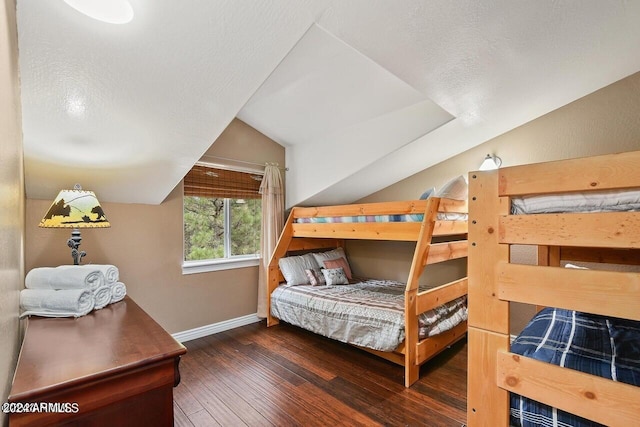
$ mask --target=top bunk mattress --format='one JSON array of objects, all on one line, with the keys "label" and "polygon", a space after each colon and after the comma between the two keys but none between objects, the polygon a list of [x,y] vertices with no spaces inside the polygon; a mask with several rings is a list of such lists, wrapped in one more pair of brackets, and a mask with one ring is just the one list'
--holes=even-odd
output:
[{"label": "top bunk mattress", "polygon": [[[295,223],[361,223],[382,222],[386,223],[393,222],[423,222],[424,214],[401,214],[399,215],[370,215],[348,216],[326,217],[312,217],[296,218]],[[448,220],[452,221],[463,220],[467,220],[468,215],[464,213],[438,213],[437,218],[439,220]]]},{"label": "top bunk mattress", "polygon": [[527,196],[512,199],[511,210],[512,214],[568,213],[587,212],[605,212],[636,211],[640,210],[640,190],[608,190],[606,191],[601,191],[535,196]]},{"label": "top bunk mattress", "polygon": [[[404,320],[404,300],[405,284],[388,280],[361,279],[347,285],[326,285],[322,286],[302,285],[281,285],[272,292],[270,309],[273,316],[283,321],[333,339],[347,343],[382,351],[394,351],[405,339]],[[452,328],[467,319],[466,295],[424,313],[419,316],[419,333],[421,338],[436,335]]]}]

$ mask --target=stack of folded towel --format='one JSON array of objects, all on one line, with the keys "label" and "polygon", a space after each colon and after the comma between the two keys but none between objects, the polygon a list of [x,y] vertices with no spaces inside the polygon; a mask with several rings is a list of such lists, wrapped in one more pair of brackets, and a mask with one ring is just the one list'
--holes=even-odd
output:
[{"label": "stack of folded towel", "polygon": [[45,267],[31,269],[25,279],[25,289],[21,291],[20,302],[23,312],[20,317],[35,315],[50,317],[78,317],[83,316],[95,309],[100,309],[110,304],[120,301],[126,296],[126,287],[119,279],[119,272],[116,266],[110,265],[68,265],[56,267]]}]

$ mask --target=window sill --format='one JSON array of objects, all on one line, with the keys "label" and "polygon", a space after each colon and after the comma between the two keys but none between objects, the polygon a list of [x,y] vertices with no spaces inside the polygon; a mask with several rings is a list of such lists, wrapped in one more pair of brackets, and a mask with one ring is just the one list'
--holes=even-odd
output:
[{"label": "window sill", "polygon": [[182,265],[182,275],[192,274],[225,270],[258,266],[260,263],[260,258],[256,256],[257,257],[246,257],[234,259],[213,260],[191,261],[185,261]]}]

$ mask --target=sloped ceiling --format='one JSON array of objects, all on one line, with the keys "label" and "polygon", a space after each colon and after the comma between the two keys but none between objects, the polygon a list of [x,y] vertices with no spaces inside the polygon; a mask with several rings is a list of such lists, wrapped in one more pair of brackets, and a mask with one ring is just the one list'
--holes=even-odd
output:
[{"label": "sloped ceiling", "polygon": [[17,8],[27,197],[53,199],[59,190],[79,182],[104,201],[159,204],[236,116],[287,148],[287,204],[349,203],[640,70],[640,2],[586,0],[578,2],[548,1],[353,0],[349,1],[276,0],[271,2],[130,0],[135,16],[130,23],[119,25],[102,23],[86,17],[59,0],[40,2],[17,0]]}]

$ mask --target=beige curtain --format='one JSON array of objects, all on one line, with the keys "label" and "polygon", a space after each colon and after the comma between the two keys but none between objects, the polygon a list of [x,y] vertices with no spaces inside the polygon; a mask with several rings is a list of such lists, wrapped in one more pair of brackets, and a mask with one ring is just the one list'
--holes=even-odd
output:
[{"label": "beige curtain", "polygon": [[267,278],[268,267],[271,256],[275,248],[284,224],[284,194],[281,174],[278,166],[273,164],[267,164],[262,182],[259,191],[262,196],[262,221],[261,244],[261,259],[259,271],[258,294],[257,315],[263,318],[267,317],[269,308],[266,306]]}]

